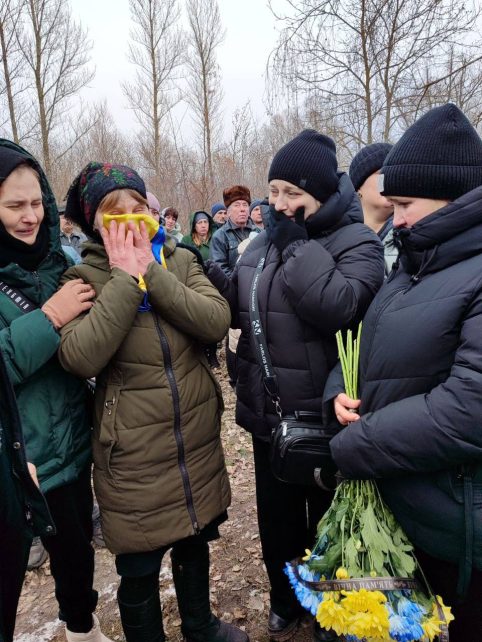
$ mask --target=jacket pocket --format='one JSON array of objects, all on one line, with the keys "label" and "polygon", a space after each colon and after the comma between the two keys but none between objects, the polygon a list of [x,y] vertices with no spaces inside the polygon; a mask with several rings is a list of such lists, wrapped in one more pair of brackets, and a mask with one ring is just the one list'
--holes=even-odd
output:
[{"label": "jacket pocket", "polygon": [[218,381],[213,373],[211,368],[207,362],[207,359],[203,350],[199,358],[199,362],[213,384],[215,390],[218,403],[218,410],[219,422],[225,408],[224,401],[222,391],[220,385]]}]

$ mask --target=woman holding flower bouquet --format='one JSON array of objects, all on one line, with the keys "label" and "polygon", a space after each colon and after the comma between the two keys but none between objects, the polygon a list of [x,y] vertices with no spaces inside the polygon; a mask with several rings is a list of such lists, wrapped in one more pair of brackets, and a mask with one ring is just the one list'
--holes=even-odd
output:
[{"label": "woman holding flower bouquet", "polygon": [[382,496],[416,548],[417,557],[432,590],[451,606],[455,619],[450,625],[450,642],[480,642],[482,638],[482,212],[482,141],[464,114],[454,105],[449,104],[429,111],[406,132],[387,157],[381,171],[380,190],[394,205],[394,236],[400,248],[400,260],[370,306],[363,324],[360,353],[360,402],[340,393],[335,400],[335,412],[341,424],[348,425],[331,442],[332,454],[342,474],[349,479],[377,479]]},{"label": "woman holding flower bouquet", "polygon": [[250,289],[260,260],[265,257],[264,268],[259,277],[258,297],[260,317],[277,380],[281,407],[284,412],[305,411],[320,412],[326,378],[337,358],[336,331],[358,325],[383,279],[382,247],[376,235],[364,225],[359,201],[348,175],[337,172],[336,148],[332,139],[313,130],[305,130],[278,151],[269,169],[269,225],[250,244],[237,265],[230,282],[214,262],[209,265],[208,275],[230,302],[234,319],[233,327],[240,327],[242,332],[237,351],[238,369],[236,421],[253,435],[258,518],[263,556],[270,582],[270,609],[268,631],[271,640],[286,640],[296,632],[301,609],[283,571],[285,562],[296,556],[312,543],[318,520],[331,502],[332,494],[311,486],[282,483],[272,475],[269,459],[269,442],[272,429],[280,422],[275,407],[263,384],[263,373],[257,359],[249,316]]}]

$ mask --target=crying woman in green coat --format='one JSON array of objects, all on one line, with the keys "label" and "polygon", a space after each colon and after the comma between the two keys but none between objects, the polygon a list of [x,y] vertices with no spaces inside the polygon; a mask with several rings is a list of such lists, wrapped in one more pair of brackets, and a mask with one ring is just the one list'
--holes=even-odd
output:
[{"label": "crying woman in green coat", "polygon": [[[24,435],[26,459],[36,466],[40,488],[43,492],[52,518],[37,532],[49,554],[60,618],[66,622],[66,639],[72,642],[109,642],[101,632],[95,614],[97,594],[93,589],[94,555],[92,544],[92,513],[90,424],[85,409],[85,383],[62,369],[57,358],[61,328],[79,314],[91,308],[94,291],[90,285],[74,280],[59,289],[59,280],[69,265],[60,245],[59,218],[52,191],[40,166],[30,154],[10,141],[0,139],[0,349],[4,358],[6,374],[13,385]],[[26,564],[25,556],[10,554],[2,565],[2,578],[6,577],[15,565],[23,575]],[[28,525],[19,523],[18,541],[30,541],[32,533]],[[13,634],[11,622],[3,635],[8,642]],[[6,514],[2,513],[0,526],[5,526]],[[4,537],[1,544],[9,551]]]}]

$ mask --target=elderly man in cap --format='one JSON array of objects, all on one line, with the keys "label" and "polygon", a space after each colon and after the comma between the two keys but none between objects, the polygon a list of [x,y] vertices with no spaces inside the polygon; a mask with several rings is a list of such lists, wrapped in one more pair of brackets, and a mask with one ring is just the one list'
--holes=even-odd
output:
[{"label": "elderly man in cap", "polygon": [[211,215],[216,229],[218,229],[226,223],[227,219],[227,212],[224,203],[219,202],[214,204],[211,209]]},{"label": "elderly man in cap", "polygon": [[223,198],[226,208],[228,216],[227,222],[219,229],[214,234],[211,242],[210,253],[210,258],[214,261],[219,264],[227,276],[230,276],[234,269],[238,256],[238,245],[248,237],[250,233],[254,230],[254,226],[249,217],[249,208],[251,201],[250,190],[245,186],[239,184],[223,190]]}]

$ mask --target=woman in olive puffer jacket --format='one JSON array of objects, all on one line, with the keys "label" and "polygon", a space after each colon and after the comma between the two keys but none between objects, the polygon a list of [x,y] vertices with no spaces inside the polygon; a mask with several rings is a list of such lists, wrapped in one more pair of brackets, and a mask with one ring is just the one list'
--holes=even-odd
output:
[{"label": "woman in olive puffer jacket", "polygon": [[[219,536],[217,526],[224,520],[231,497],[220,437],[220,418],[223,407],[220,389],[209,368],[203,349],[204,344],[219,341],[226,333],[230,319],[229,306],[205,277],[193,253],[177,246],[171,238],[165,242],[162,227],[150,243],[146,225],[149,221],[145,184],[136,172],[125,166],[90,162],[70,187],[66,212],[93,240],[84,247],[83,263],[66,272],[65,281],[80,277],[93,286],[97,295],[92,310],[63,328],[60,358],[65,368],[81,376],[97,378],[94,426],[94,479],[106,544],[116,556],[117,571],[121,576],[118,600],[126,641],[164,640],[159,593],[159,573],[163,555],[172,547],[172,566],[184,636],[193,642],[245,642],[247,636],[234,626],[221,622],[211,613],[209,601],[209,541]],[[106,212],[114,217],[107,230],[103,219]],[[132,221],[141,218],[140,231]]]}]

